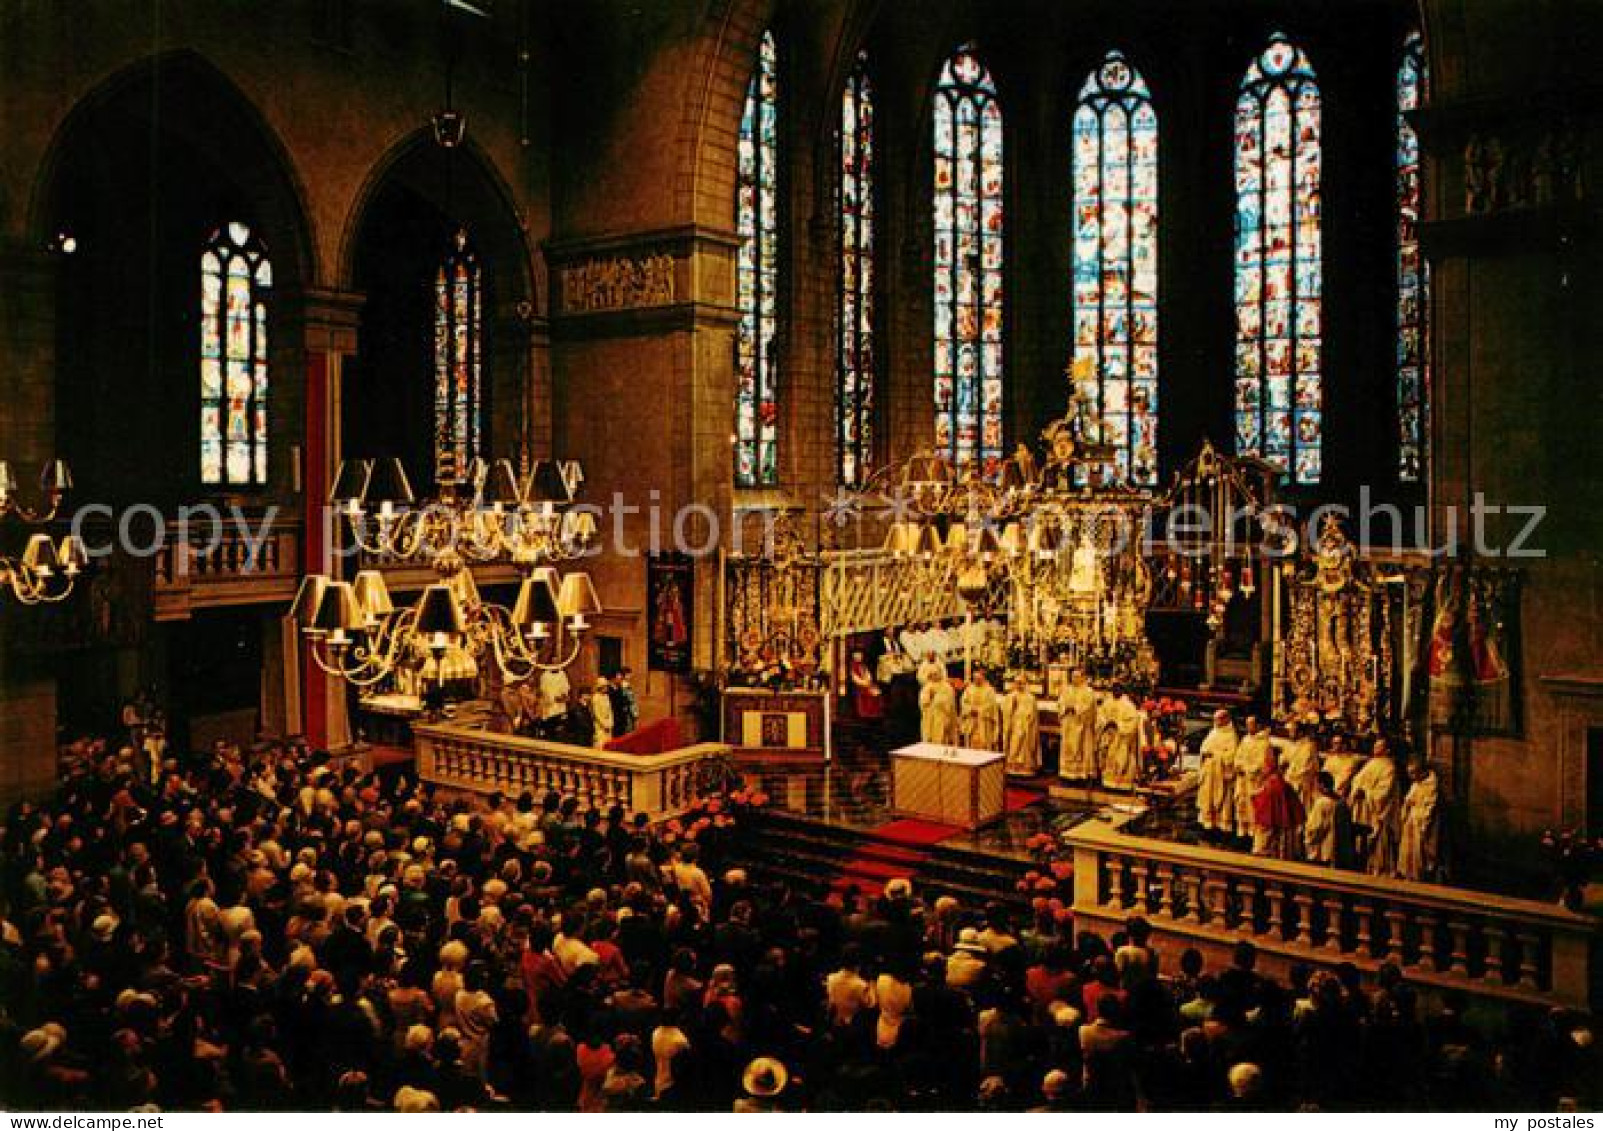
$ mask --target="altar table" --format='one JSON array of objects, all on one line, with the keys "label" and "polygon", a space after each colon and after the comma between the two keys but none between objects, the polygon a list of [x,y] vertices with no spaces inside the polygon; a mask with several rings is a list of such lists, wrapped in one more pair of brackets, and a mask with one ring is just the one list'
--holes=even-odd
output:
[{"label": "altar table", "polygon": [[976,828],[1002,815],[1005,804],[1005,759],[1002,753],[921,742],[891,752],[892,807],[898,815],[915,817],[969,829]]}]

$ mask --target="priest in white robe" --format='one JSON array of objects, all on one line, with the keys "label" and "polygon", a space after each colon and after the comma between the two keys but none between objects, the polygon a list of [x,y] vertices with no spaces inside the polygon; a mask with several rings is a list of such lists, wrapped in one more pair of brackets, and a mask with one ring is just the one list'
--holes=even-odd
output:
[{"label": "priest in white robe", "polygon": [[1236,832],[1233,784],[1235,773],[1235,755],[1240,740],[1228,710],[1215,711],[1212,728],[1200,746],[1201,763],[1197,796],[1198,820],[1204,830],[1226,836],[1232,835]]},{"label": "priest in white robe", "polygon": [[920,692],[921,738],[925,742],[954,747],[960,742],[956,693],[943,669],[938,669],[924,682]]},{"label": "priest in white robe", "polygon": [[964,689],[961,705],[961,731],[963,743],[967,748],[990,751],[1001,751],[1001,719],[1000,702],[983,669],[975,669],[971,683]]},{"label": "priest in white robe", "polygon": [[1439,859],[1441,815],[1439,780],[1434,769],[1424,763],[1414,767],[1411,772],[1412,783],[1402,803],[1397,868],[1398,875],[1405,879],[1419,881],[1436,881]]},{"label": "priest in white robe", "polygon": [[1365,870],[1376,876],[1392,876],[1396,871],[1399,829],[1400,793],[1396,767],[1386,740],[1377,740],[1371,757],[1352,778],[1350,796],[1353,821],[1364,835],[1366,860]]},{"label": "priest in white robe", "polygon": [[1005,769],[1007,774],[1017,776],[1032,776],[1040,770],[1039,700],[1021,677],[1014,677],[1006,694],[1002,697],[1001,706],[1004,745],[1006,757]]},{"label": "priest in white robe", "polygon": [[1122,688],[1114,688],[1102,708],[1100,725],[1106,739],[1106,753],[1102,764],[1101,783],[1107,789],[1129,790],[1134,788],[1140,775],[1141,761],[1140,749],[1146,716]]},{"label": "priest in white robe", "polygon": [[1098,778],[1097,749],[1097,694],[1087,681],[1083,670],[1075,669],[1066,684],[1061,688],[1057,704],[1061,737],[1059,774],[1065,781],[1088,782]]},{"label": "priest in white robe", "polygon": [[1255,824],[1253,799],[1263,787],[1265,777],[1266,755],[1271,747],[1270,735],[1254,715],[1246,719],[1246,732],[1239,740],[1234,759],[1234,815],[1236,836],[1250,836]]},{"label": "priest in white robe", "polygon": [[1318,792],[1317,778],[1321,768],[1317,745],[1312,735],[1308,734],[1299,720],[1293,719],[1287,723],[1287,732],[1280,751],[1282,772],[1287,782],[1297,794],[1305,810],[1311,807]]}]

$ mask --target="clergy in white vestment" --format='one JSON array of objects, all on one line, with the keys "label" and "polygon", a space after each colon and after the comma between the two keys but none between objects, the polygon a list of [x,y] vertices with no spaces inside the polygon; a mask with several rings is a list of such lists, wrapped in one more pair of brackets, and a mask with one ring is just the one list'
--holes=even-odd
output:
[{"label": "clergy in white vestment", "polygon": [[1250,836],[1254,825],[1253,799],[1262,788],[1265,775],[1265,756],[1271,747],[1270,735],[1254,715],[1246,719],[1246,732],[1239,740],[1234,759],[1235,833],[1239,836]]},{"label": "clergy in white vestment", "polygon": [[1437,878],[1440,838],[1440,801],[1439,782],[1436,772],[1429,765],[1419,764],[1411,770],[1412,783],[1402,803],[1397,871],[1401,878],[1418,881],[1433,881]]},{"label": "clergy in white vestment", "polygon": [[943,668],[937,668],[923,684],[920,692],[921,738],[924,742],[954,747],[960,741],[958,725],[956,694]]},{"label": "clergy in white vestment", "polygon": [[1386,740],[1377,740],[1371,757],[1352,778],[1350,795],[1353,821],[1364,833],[1367,847],[1365,868],[1371,875],[1392,876],[1396,870],[1400,797],[1396,767]]},{"label": "clergy in white vestment", "polygon": [[1128,790],[1135,787],[1140,771],[1140,748],[1145,719],[1144,715],[1125,690],[1115,687],[1102,707],[1100,715],[1100,726],[1106,737],[1105,756],[1102,763],[1101,780],[1103,786],[1110,789]]},{"label": "clergy in white vestment", "polygon": [[1322,772],[1316,778],[1316,792],[1312,803],[1307,805],[1303,833],[1305,859],[1309,862],[1332,866],[1346,863],[1344,845],[1350,847],[1350,814],[1343,799],[1336,793],[1331,775]]},{"label": "clergy in white vestment", "polygon": [[917,674],[918,682],[921,688],[937,678],[945,679],[947,672],[945,663],[931,655],[927,655],[918,663]]},{"label": "clergy in white vestment", "polygon": [[1032,776],[1040,769],[1040,753],[1039,702],[1022,677],[1014,677],[1006,694],[1002,697],[1001,706],[1006,773],[1018,776]]},{"label": "clergy in white vestment", "polygon": [[1346,739],[1338,732],[1331,739],[1331,747],[1324,757],[1322,769],[1331,774],[1336,792],[1345,798],[1350,798],[1352,780],[1365,761],[1365,755],[1347,748]]},{"label": "clergy in white vestment", "polygon": [[572,687],[567,674],[561,669],[542,671],[539,682],[540,700],[540,717],[545,720],[550,720],[565,714],[568,708],[568,696]]},{"label": "clergy in white vestment", "polygon": [[1321,769],[1317,745],[1313,737],[1307,733],[1299,720],[1293,719],[1287,723],[1287,733],[1280,752],[1282,772],[1287,782],[1294,790],[1305,809],[1311,806],[1317,793],[1317,777]]},{"label": "clergy in white vestment", "polygon": [[1082,669],[1075,669],[1059,693],[1058,708],[1061,743],[1059,774],[1063,779],[1073,781],[1092,781],[1098,776],[1097,753],[1097,698],[1095,690],[1090,686]]},{"label": "clergy in white vestment", "polygon": [[1231,836],[1236,830],[1233,785],[1235,770],[1235,756],[1239,739],[1228,710],[1215,711],[1213,727],[1200,746],[1201,764],[1197,796],[1198,819],[1203,829]]},{"label": "clergy in white vestment", "polygon": [[1000,702],[983,669],[976,669],[972,681],[964,690],[961,705],[961,732],[963,744],[970,749],[999,751],[1001,746],[1001,721]]}]

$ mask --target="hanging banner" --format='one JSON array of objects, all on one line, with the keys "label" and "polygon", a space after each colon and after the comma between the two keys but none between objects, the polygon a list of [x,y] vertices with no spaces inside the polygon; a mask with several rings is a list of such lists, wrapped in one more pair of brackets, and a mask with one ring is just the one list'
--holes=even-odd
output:
[{"label": "hanging banner", "polygon": [[649,639],[648,660],[650,669],[669,672],[686,673],[692,669],[694,609],[694,562],[690,556],[682,553],[660,553],[647,556],[647,598]]}]

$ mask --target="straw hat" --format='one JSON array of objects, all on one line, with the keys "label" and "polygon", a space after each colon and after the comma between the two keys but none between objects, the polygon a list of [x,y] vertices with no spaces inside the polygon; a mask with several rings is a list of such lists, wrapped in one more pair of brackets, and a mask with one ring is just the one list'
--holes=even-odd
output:
[{"label": "straw hat", "polygon": [[788,1084],[788,1072],[783,1063],[776,1058],[768,1057],[759,1057],[750,1062],[743,1074],[742,1085],[746,1092],[753,1097],[766,1098],[781,1094]]}]

